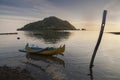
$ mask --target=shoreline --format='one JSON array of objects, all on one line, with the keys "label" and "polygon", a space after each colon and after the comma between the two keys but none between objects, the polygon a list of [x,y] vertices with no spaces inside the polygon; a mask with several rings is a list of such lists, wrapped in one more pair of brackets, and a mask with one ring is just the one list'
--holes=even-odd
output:
[{"label": "shoreline", "polygon": [[117,35],[120,35],[120,32],[109,32],[109,33]]},{"label": "shoreline", "polygon": [[21,69],[20,67],[9,67],[5,65],[4,66],[0,66],[0,77],[1,75],[0,80],[35,80],[32,76],[30,72],[25,69]]},{"label": "shoreline", "polygon": [[0,35],[17,35],[19,33],[16,32],[12,32],[14,33],[0,33]]}]

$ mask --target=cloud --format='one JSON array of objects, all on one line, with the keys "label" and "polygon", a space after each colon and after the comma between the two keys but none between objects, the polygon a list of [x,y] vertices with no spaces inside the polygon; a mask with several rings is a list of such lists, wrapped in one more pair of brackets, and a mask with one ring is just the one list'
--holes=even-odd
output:
[{"label": "cloud", "polygon": [[0,0],[0,5],[4,5],[9,6],[23,8],[31,8],[35,5],[42,5],[47,4],[45,0]]},{"label": "cloud", "polygon": [[[103,10],[106,9],[108,10],[108,14],[107,19],[108,21],[115,22],[120,20],[119,18],[120,14],[119,6],[120,0],[0,0],[0,15],[6,18],[5,16],[14,16],[19,18],[20,17],[24,19],[24,17],[27,18],[34,18],[39,19],[39,20],[49,16],[56,16],[60,18],[65,19],[73,23],[81,24],[84,23],[82,24],[101,22],[102,14]],[[15,17],[14,19],[16,19]]]},{"label": "cloud", "polygon": [[0,3],[1,1],[0,6],[0,14],[3,15],[8,15],[23,16],[30,16],[43,18],[44,17],[52,15],[52,16],[55,15],[60,15],[62,12],[64,15],[64,10],[58,8],[54,6],[50,3],[48,1],[42,0],[9,0],[11,1],[5,0],[1,0]]},{"label": "cloud", "polygon": [[120,5],[120,0],[112,0],[105,6],[105,10],[106,8],[108,10],[108,14],[107,19],[109,23],[116,24],[114,23],[118,24],[120,20],[120,9],[119,11]]}]

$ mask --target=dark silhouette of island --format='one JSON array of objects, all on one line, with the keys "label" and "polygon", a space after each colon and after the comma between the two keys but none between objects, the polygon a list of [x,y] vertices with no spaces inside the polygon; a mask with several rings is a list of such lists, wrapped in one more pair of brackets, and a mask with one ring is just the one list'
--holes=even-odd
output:
[{"label": "dark silhouette of island", "polygon": [[31,23],[30,23],[19,29],[17,30],[76,30],[76,28],[71,24],[67,21],[65,20],[60,19],[54,16],[49,16],[51,17],[44,18],[43,20]]},{"label": "dark silhouette of island", "polygon": [[109,32],[107,33],[111,33],[116,35],[120,35],[120,32]]}]

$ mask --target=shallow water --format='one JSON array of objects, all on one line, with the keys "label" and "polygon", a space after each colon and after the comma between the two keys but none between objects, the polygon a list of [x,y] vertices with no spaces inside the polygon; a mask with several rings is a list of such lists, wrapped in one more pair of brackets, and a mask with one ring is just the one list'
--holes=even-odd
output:
[{"label": "shallow water", "polygon": [[[50,31],[38,32],[28,32],[20,31],[19,33],[18,31],[18,35],[0,35],[0,65],[17,66],[21,66],[19,67],[25,68],[30,71],[33,76],[38,80],[40,79],[45,80],[120,80],[120,53],[119,55],[120,49],[120,36],[108,33],[104,33],[102,40],[95,59],[95,65],[92,71],[91,72],[91,76],[87,75],[90,73],[89,68],[89,63],[99,34],[99,32],[95,31],[64,31],[54,32]],[[54,47],[58,47],[65,44],[66,46],[65,53],[64,51],[64,56],[60,55],[53,56],[51,57],[46,57],[48,58],[41,56],[31,55],[17,51],[20,49],[23,49],[26,43],[30,43],[31,45],[33,44],[42,47],[49,47],[53,46]],[[18,41],[17,37],[21,37]]]}]

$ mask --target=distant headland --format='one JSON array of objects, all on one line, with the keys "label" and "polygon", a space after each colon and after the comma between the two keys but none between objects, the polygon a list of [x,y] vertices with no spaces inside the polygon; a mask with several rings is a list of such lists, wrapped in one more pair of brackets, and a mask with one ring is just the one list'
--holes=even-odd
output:
[{"label": "distant headland", "polygon": [[65,20],[60,19],[54,16],[50,16],[50,17],[45,18],[42,20],[36,22],[30,23],[19,29],[16,30],[77,30],[74,26],[67,21]]}]

